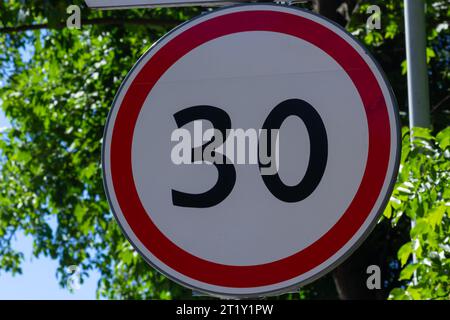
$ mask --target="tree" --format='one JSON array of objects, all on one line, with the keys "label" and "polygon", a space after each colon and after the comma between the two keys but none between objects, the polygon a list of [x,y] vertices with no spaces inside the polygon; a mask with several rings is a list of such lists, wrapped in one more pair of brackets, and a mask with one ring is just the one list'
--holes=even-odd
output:
[{"label": "tree", "polygon": [[[23,255],[10,245],[15,233],[22,231],[33,238],[34,256],[48,256],[60,262],[57,274],[61,286],[65,287],[69,274],[65,270],[68,265],[80,265],[82,280],[95,268],[101,273],[97,295],[109,298],[154,298],[191,297],[191,292],[168,280],[148,266],[132,248],[121,232],[110,211],[104,194],[100,166],[100,156],[104,123],[114,95],[127,72],[149,46],[171,28],[205,10],[201,8],[165,9],[146,9],[119,11],[96,11],[87,9],[82,1],[34,1],[25,5],[22,1],[11,0],[0,2],[0,105],[11,122],[11,128],[3,131],[1,140],[0,217],[0,270],[19,274]],[[406,112],[406,83],[404,69],[402,7],[399,1],[322,1],[303,5],[338,21],[361,39],[380,61],[394,88],[402,111]],[[393,287],[400,285],[397,279],[401,265],[395,266],[398,248],[408,241],[409,223],[407,219],[399,218],[393,229],[389,220],[383,219],[368,241],[347,261],[344,267],[306,287],[290,298],[374,297],[374,293],[364,289],[368,255],[381,266],[386,285],[375,297],[386,298]],[[448,125],[448,47],[450,43],[448,29],[442,27],[448,15],[449,5],[445,2],[428,1],[429,64],[434,127],[438,130]],[[82,7],[82,26],[81,30],[65,28],[66,6],[75,3]],[[367,30],[365,26],[368,3],[380,5],[382,12],[382,30]],[[51,220],[57,220],[57,227],[53,230]],[[389,235],[390,242],[383,240]]]},{"label": "tree", "polygon": [[403,268],[400,275],[400,280],[406,280],[405,286],[391,291],[390,298],[397,299],[450,299],[450,283],[449,279],[450,263],[450,240],[448,236],[450,229],[450,153],[450,126],[434,137],[429,130],[422,128],[416,128],[411,132],[405,129],[403,135],[402,163],[396,187],[384,215],[390,220],[394,228],[404,215],[413,220],[414,224],[410,231],[410,241],[404,243],[398,252],[398,258]]}]

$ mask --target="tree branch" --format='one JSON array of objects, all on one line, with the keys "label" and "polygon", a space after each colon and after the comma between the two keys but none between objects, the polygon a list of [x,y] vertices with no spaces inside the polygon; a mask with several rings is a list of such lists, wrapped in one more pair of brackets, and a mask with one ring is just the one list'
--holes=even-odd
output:
[{"label": "tree branch", "polygon": [[450,99],[450,95],[448,95],[445,97],[439,102],[434,106],[432,107],[431,112],[432,113],[436,111],[440,106],[444,105],[444,101],[445,102]]},{"label": "tree branch", "polygon": [[[162,27],[173,27],[180,23],[180,21],[174,20],[163,20],[143,18],[128,19],[106,18],[95,18],[91,19],[81,19],[81,25],[136,25],[147,25],[151,27],[157,28]],[[6,27],[0,28],[0,33],[11,33],[22,32],[30,30],[49,29],[60,29],[66,27],[66,23],[61,22],[55,25],[49,25],[48,23],[40,24],[23,25],[19,26],[11,27]]]}]

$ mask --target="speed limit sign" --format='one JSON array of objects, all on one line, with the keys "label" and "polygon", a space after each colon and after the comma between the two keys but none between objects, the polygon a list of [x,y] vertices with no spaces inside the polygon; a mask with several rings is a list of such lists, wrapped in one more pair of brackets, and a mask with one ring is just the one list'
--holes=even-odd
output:
[{"label": "speed limit sign", "polygon": [[213,11],[185,23],[164,36],[143,55],[131,70],[118,91],[108,118],[104,136],[103,157],[104,182],[110,205],[125,235],[146,261],[165,275],[190,288],[220,296],[261,296],[285,292],[310,282],[333,268],[363,241],[376,222],[391,193],[399,162],[399,125],[395,100],[381,70],[363,47],[346,31],[325,19],[311,13],[285,6],[260,4],[236,6]]}]

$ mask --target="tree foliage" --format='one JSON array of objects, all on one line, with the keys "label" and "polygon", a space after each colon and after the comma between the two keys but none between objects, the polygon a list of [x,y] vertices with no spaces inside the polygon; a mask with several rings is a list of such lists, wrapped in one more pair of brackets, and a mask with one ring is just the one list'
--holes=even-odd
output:
[{"label": "tree foliage", "polygon": [[395,229],[400,219],[407,219],[413,222],[410,232],[410,240],[402,246],[398,252],[398,258],[403,268],[400,274],[400,280],[406,280],[405,286],[391,290],[390,299],[450,299],[450,126],[433,137],[429,130],[421,128],[414,128],[411,136],[408,129],[403,130],[402,158],[398,180],[390,201],[383,215],[390,220]]},{"label": "tree foliage", "polygon": [[[24,256],[12,246],[15,234],[22,232],[33,238],[33,255],[51,257],[59,262],[57,276],[61,286],[65,287],[69,274],[65,270],[68,265],[80,265],[83,279],[96,269],[101,275],[98,286],[98,295],[107,298],[131,298],[136,299],[190,297],[191,292],[166,279],[147,265],[133,249],[122,234],[109,209],[103,190],[100,159],[104,123],[115,93],[128,71],[147,48],[170,28],[206,10],[198,8],[168,9],[146,9],[119,11],[98,11],[86,9],[83,1],[50,1],[42,0],[30,2],[9,0],[0,2],[0,104],[12,125],[1,132],[0,146],[0,272],[20,273]],[[404,287],[391,292],[393,298],[414,297],[436,297],[445,293],[444,281],[448,275],[448,213],[444,203],[448,200],[448,184],[440,172],[448,169],[448,129],[435,136],[423,130],[421,140],[414,140],[415,148],[410,148],[404,132],[403,165],[394,197],[400,204],[392,200],[385,214],[402,233],[409,232],[398,222],[406,217],[417,218],[416,227],[411,230],[412,242],[402,247],[399,259],[404,267],[401,277],[406,280],[412,269],[417,271],[417,284],[405,283]],[[381,63],[393,85],[405,120],[406,102],[406,82],[404,66],[404,41],[401,1],[374,1],[360,1],[347,28],[365,43]],[[442,26],[449,16],[449,5],[444,1],[428,1],[429,69],[434,128],[441,129],[448,125],[449,64],[449,31]],[[289,298],[334,298],[337,294],[332,279],[328,275]],[[80,30],[64,28],[67,6],[74,3],[82,7],[83,26]],[[382,30],[367,30],[365,26],[368,4],[378,4],[382,10]],[[411,264],[407,251],[416,253],[417,261]],[[412,193],[403,194],[405,185]],[[434,252],[440,257],[444,254],[444,258],[438,261]],[[436,285],[442,290],[435,294]]]}]

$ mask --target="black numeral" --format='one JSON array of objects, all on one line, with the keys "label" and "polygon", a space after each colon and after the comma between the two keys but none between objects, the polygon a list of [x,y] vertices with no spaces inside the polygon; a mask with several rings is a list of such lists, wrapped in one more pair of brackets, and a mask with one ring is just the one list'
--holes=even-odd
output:
[{"label": "black numeral", "polygon": [[[198,208],[206,208],[214,206],[223,201],[231,192],[235,184],[236,178],[236,172],[233,164],[226,162],[225,155],[221,164],[214,164],[218,171],[218,178],[216,184],[209,190],[203,193],[197,194],[184,193],[176,190],[172,190],[172,201],[175,206]],[[229,116],[223,109],[211,106],[204,105],[200,106],[195,106],[184,109],[174,114],[174,117],[179,129],[186,124],[196,120],[207,120],[211,122],[214,128],[220,131],[223,137],[227,137],[227,129],[231,129],[231,120]],[[200,147],[202,156],[205,148],[214,141],[214,137],[209,141]],[[192,149],[192,161],[194,161],[194,157],[196,153],[196,149]]]},{"label": "black numeral", "polygon": [[[266,186],[273,195],[279,199],[286,202],[297,202],[305,199],[314,191],[322,179],[326,166],[328,154],[328,142],[325,127],[321,118],[317,111],[308,103],[299,99],[289,99],[278,104],[270,113],[263,125],[263,129],[269,130],[274,129],[279,130],[286,118],[290,116],[297,116],[303,121],[308,131],[310,143],[310,156],[307,169],[304,177],[296,186],[288,186],[284,184],[277,173],[273,175],[261,175]],[[268,134],[268,146],[272,145],[270,141],[272,135]],[[262,166],[260,161],[260,167]]]}]

